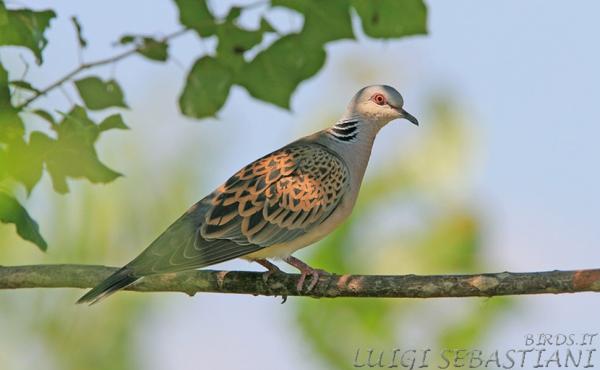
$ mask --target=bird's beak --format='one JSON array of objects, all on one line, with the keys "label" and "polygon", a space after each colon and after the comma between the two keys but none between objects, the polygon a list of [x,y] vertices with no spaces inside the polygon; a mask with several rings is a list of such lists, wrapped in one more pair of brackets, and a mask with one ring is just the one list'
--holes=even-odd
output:
[{"label": "bird's beak", "polygon": [[401,118],[402,118],[406,119],[418,127],[419,123],[416,117],[415,117],[403,109],[400,109]]}]

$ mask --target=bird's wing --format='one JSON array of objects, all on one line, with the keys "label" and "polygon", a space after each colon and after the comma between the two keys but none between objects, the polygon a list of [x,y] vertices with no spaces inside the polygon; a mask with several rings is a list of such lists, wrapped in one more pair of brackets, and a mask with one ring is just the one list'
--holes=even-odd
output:
[{"label": "bird's wing", "polygon": [[249,245],[239,245],[228,240],[205,241],[199,234],[203,212],[202,201],[193,206],[190,210],[171,225],[137,257],[126,266],[134,276],[140,277],[148,275],[189,270],[204,267],[229,260],[259,250],[261,246]]},{"label": "bird's wing", "polygon": [[265,247],[290,241],[306,233],[324,221],[337,207],[349,186],[349,172],[347,167],[338,155],[318,144],[310,143],[300,143],[287,146],[264,157],[250,164],[239,171],[217,190],[217,194],[211,201],[199,234],[206,240],[229,240],[241,245],[254,245]]},{"label": "bird's wing", "polygon": [[324,221],[336,208],[349,186],[349,175],[347,167],[338,156],[321,145],[309,143],[289,145],[263,157],[241,169],[213,193],[195,205],[160,236],[139,256],[127,265],[138,276],[200,268],[239,257],[272,245],[290,241],[306,233]]}]

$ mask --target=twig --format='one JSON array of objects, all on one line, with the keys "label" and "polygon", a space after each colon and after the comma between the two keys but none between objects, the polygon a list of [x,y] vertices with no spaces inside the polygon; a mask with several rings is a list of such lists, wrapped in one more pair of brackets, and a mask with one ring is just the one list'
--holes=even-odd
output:
[{"label": "twig", "polygon": [[[131,286],[127,290],[162,292],[166,291],[181,292],[191,295],[200,292],[228,293],[273,296],[309,296],[326,298],[345,297],[416,298],[453,297],[485,297],[509,295],[574,293],[579,292],[600,292],[600,269],[514,273],[507,272],[465,275],[433,275],[429,276],[407,275],[335,275],[323,276],[312,292],[308,294],[296,291],[297,274],[273,274],[265,284],[261,272],[219,271],[204,270],[158,275],[145,278]],[[0,289],[39,288],[91,288],[117,269],[112,267],[88,265],[33,265],[25,266],[0,267]]]},{"label": "twig", "polygon": [[[82,64],[53,83],[33,95],[21,104],[16,107],[19,111],[26,107],[34,101],[56,88],[62,85],[83,71],[96,67],[111,63],[117,62],[134,54],[143,48],[143,45],[141,45],[123,52],[114,56],[92,62]],[[165,36],[159,41],[163,42],[171,40],[189,31],[190,30],[186,28]]]}]

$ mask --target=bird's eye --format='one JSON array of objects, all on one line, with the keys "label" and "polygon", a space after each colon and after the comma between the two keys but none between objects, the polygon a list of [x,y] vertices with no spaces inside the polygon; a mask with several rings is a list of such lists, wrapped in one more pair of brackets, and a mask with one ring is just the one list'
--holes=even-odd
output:
[{"label": "bird's eye", "polygon": [[377,94],[373,95],[372,99],[376,104],[380,105],[380,106],[385,104],[386,102],[386,98],[381,94]]}]

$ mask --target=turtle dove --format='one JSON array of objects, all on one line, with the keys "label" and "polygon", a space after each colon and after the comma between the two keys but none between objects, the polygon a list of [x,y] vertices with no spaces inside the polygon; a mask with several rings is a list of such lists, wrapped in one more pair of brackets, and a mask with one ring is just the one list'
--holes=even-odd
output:
[{"label": "turtle dove", "polygon": [[364,87],[352,98],[344,115],[331,127],[293,142],[245,166],[209,195],[195,204],[169,227],[137,257],[84,295],[77,303],[94,303],[146,276],[201,268],[236,258],[242,258],[259,263],[268,269],[264,278],[280,269],[267,259],[282,259],[302,272],[296,288],[302,291],[307,275],[312,277],[306,289],[310,292],[318,281],[321,270],[315,270],[291,254],[325,237],[344,221],[351,212],[356,201],[375,138],[380,129],[394,119],[404,118],[418,126],[418,120],[403,109],[403,98],[393,87],[382,85]]}]

